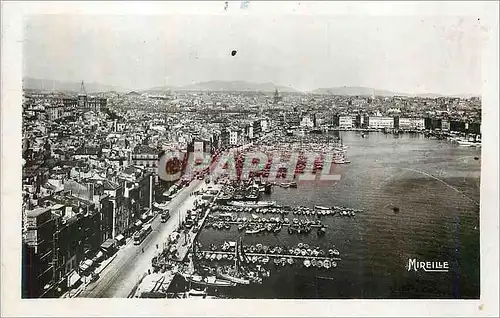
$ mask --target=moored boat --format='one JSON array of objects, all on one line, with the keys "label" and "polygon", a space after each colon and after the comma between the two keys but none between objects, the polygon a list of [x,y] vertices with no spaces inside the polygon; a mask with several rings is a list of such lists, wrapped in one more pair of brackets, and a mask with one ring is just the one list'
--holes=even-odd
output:
[{"label": "moored boat", "polygon": [[254,202],[234,201],[230,201],[229,204],[236,207],[240,207],[247,208],[247,207],[256,208],[270,207],[275,205],[277,203],[274,201],[262,201]]},{"label": "moored boat", "polygon": [[180,273],[185,279],[185,280],[195,284],[198,284],[203,286],[224,287],[231,287],[236,286],[236,283],[226,280],[218,279],[214,276],[210,276],[203,278],[202,276],[196,275],[185,274],[181,272]]},{"label": "moored boat", "polygon": [[324,206],[316,205],[313,207],[318,210],[329,210],[329,208]]},{"label": "moored boat", "polygon": [[323,267],[327,269],[329,269],[331,266],[331,262],[327,259],[323,261]]}]

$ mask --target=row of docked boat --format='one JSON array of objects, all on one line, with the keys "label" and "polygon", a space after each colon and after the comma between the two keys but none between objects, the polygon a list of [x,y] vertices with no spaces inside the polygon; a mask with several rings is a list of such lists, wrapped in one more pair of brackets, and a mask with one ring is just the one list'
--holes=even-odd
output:
[{"label": "row of docked boat", "polygon": [[232,200],[238,202],[246,203],[250,204],[253,201],[258,201],[262,192],[271,193],[271,184],[267,182],[257,182],[253,180],[247,181],[221,181],[219,182],[224,184],[218,196],[217,200],[227,202]]},{"label": "row of docked boat", "polygon": [[329,216],[333,216],[335,215],[352,217],[363,211],[361,210],[338,206],[328,207],[316,205],[312,208],[301,206],[294,208],[287,206],[277,206],[274,201],[270,202],[262,201],[261,202],[236,204],[237,205],[216,205],[213,210],[216,211],[223,211],[229,213],[236,213],[241,212],[261,214],[271,214],[288,215],[291,211],[294,215]]},{"label": "row of docked boat", "polygon": [[212,228],[218,230],[230,230],[231,228],[231,223],[220,221],[216,221],[212,222],[206,222],[205,227],[206,228]]},{"label": "row of docked boat", "polygon": [[326,226],[319,220],[300,220],[297,218],[290,220],[287,218],[282,219],[278,217],[264,218],[260,217],[250,218],[242,217],[244,218],[236,218],[224,219],[214,214],[205,224],[205,228],[211,228],[217,230],[230,230],[232,224],[236,224],[239,231],[245,231],[246,234],[271,233],[279,233],[283,227],[288,227],[287,232],[290,234],[307,234],[311,232],[313,228],[317,228],[318,235],[323,235],[326,231]]},{"label": "row of docked boat", "polygon": [[245,230],[245,234],[256,234],[264,232],[278,233],[280,232],[282,228],[282,224],[278,223],[273,223],[257,224],[253,223],[249,224],[247,223],[243,223],[238,225],[238,230],[241,231]]},{"label": "row of docked boat", "polygon": [[327,269],[334,268],[338,267],[336,261],[331,261],[327,259],[326,260],[306,259],[304,260],[303,261],[303,266],[307,268],[312,267],[323,268]]},{"label": "row of docked boat", "polygon": [[324,226],[321,221],[317,219],[315,220],[304,219],[294,218],[293,219],[278,217],[273,217],[267,218],[252,214],[248,217],[239,217],[234,213],[221,213],[217,214],[212,214],[208,216],[208,222],[229,222],[234,224],[249,223],[271,223],[280,224],[285,226],[292,225],[306,225],[314,227],[320,227]]},{"label": "row of docked boat", "polygon": [[[309,257],[339,257],[340,255],[339,251],[334,246],[326,251],[317,246],[311,246],[306,243],[299,243],[295,246],[289,248],[281,246],[269,246],[259,243],[254,245],[244,245],[240,248],[246,253],[255,254],[270,254]],[[234,242],[225,242],[219,246],[212,244],[209,246],[210,252],[217,254],[218,251],[229,252],[234,251],[235,246]]]},{"label": "row of docked boat", "polygon": [[344,207],[335,206],[331,207],[326,207],[317,205],[312,209],[304,206],[300,206],[293,210],[292,214],[299,215],[306,215],[327,216],[331,216],[335,215],[352,217],[356,215],[356,213],[362,212],[362,210],[353,209]]},{"label": "row of docked boat", "polygon": [[224,205],[217,205],[213,207],[213,211],[220,211],[240,213],[247,212],[247,213],[270,214],[275,214],[286,215],[290,213],[290,209],[274,206],[265,207],[251,206],[253,207],[247,206],[240,206],[230,205],[232,206]]},{"label": "row of docked boat", "polygon": [[[282,266],[299,264],[303,264],[304,267],[313,267],[324,268],[328,269],[337,267],[337,261],[326,258],[306,258],[303,260],[296,260],[293,256],[283,257],[278,256],[258,255],[249,255],[244,257],[243,258],[242,262],[249,264],[255,264],[266,265],[273,264],[277,266]],[[202,252],[196,257],[200,260],[211,261],[227,261],[231,262],[235,260],[236,256],[230,253],[222,253]]]}]

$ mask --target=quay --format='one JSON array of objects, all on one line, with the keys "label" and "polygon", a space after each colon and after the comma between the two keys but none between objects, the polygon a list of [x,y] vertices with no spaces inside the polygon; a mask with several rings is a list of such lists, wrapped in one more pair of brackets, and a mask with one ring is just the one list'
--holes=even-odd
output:
[{"label": "quay", "polygon": [[[178,261],[184,261],[186,257],[198,235],[201,231],[208,216],[210,214],[211,208],[209,207],[205,212],[204,216],[198,224],[199,228],[199,230],[195,232],[193,232],[193,228],[190,229],[189,232],[185,233],[183,238],[179,238],[177,247],[178,255],[176,259]],[[184,243],[180,244],[181,241],[184,241]]]},{"label": "quay", "polygon": [[[250,256],[265,257],[284,258],[307,259],[324,260],[328,260],[341,261],[341,257],[337,257],[315,256],[304,256],[300,255],[284,254],[261,253],[257,253],[245,252],[245,255]],[[198,252],[204,254],[206,253],[213,254],[230,255],[228,254],[234,255],[234,252],[214,251],[210,251],[206,250],[204,251],[200,251]]]}]

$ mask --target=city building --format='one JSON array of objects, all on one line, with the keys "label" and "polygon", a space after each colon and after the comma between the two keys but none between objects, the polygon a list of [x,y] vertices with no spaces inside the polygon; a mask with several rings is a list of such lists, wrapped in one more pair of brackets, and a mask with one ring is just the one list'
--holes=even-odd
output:
[{"label": "city building", "polygon": [[53,272],[53,265],[52,261],[53,253],[53,235],[55,231],[55,223],[52,217],[51,209],[47,207],[38,207],[34,209],[26,211],[26,230],[24,242],[23,260],[25,281],[26,286],[23,289],[25,294],[23,296],[27,298],[50,297],[54,297]]},{"label": "city building", "polygon": [[413,118],[399,117],[399,124],[398,128],[402,130],[424,130],[425,128],[425,123],[424,118]]},{"label": "city building", "polygon": [[339,128],[342,129],[350,129],[354,128],[355,117],[351,116],[339,116]]},{"label": "city building", "polygon": [[393,117],[375,116],[370,116],[368,122],[368,127],[374,129],[390,129],[394,128],[394,119]]},{"label": "city building", "polygon": [[131,157],[130,161],[132,165],[141,166],[152,173],[156,173],[158,168],[159,152],[155,149],[146,145],[137,145],[131,153],[130,155]]}]

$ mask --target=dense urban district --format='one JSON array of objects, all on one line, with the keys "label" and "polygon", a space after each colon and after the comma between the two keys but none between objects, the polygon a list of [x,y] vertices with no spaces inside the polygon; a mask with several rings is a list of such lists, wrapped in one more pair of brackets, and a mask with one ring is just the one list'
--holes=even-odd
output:
[{"label": "dense urban district", "polygon": [[[466,145],[479,146],[481,135],[481,101],[479,97],[463,98],[446,97],[430,98],[395,96],[342,96],[271,92],[206,92],[180,91],[147,93],[133,91],[126,93],[107,92],[88,94],[82,81],[80,92],[51,92],[24,90],[22,110],[22,168],[23,298],[53,297],[131,297],[160,247],[165,248],[165,240],[196,211],[201,212],[196,219],[201,222],[207,206],[214,207],[196,193],[217,194],[222,189],[200,173],[172,175],[170,179],[158,177],[159,157],[166,151],[189,153],[200,151],[214,156],[228,149],[244,147],[260,140],[272,139],[274,135],[303,136],[337,130],[382,131],[388,134],[423,134],[428,138],[453,140]],[[182,246],[194,240],[196,233],[185,231],[185,243],[178,246],[177,257],[187,255]],[[299,249],[298,257],[321,257]],[[172,169],[184,169],[181,161],[171,161]],[[297,231],[310,229],[310,224],[301,223]],[[326,259],[317,262],[329,268],[332,261]],[[339,255],[336,250],[330,250],[333,256]],[[234,250],[236,246],[232,245],[225,250]],[[232,220],[242,226],[239,219]],[[286,227],[288,220],[280,222]]]}]

